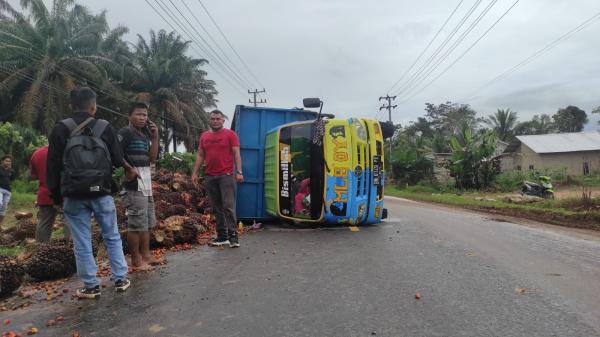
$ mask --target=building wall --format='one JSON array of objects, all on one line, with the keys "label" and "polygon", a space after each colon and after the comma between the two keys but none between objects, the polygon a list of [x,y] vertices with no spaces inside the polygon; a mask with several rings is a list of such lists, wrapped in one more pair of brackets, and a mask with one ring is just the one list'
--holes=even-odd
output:
[{"label": "building wall", "polygon": [[525,145],[521,143],[519,147],[513,156],[514,165],[514,169],[529,170],[533,165],[533,169],[558,169],[565,168],[568,175],[584,175],[584,163],[587,163],[590,174],[594,171],[600,171],[600,151],[592,151],[544,154],[538,154]]}]

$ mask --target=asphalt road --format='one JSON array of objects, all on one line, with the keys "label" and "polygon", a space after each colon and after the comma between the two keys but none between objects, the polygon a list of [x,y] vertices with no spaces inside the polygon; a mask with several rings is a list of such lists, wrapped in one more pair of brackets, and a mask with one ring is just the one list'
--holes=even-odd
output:
[{"label": "asphalt road", "polygon": [[600,235],[551,226],[514,223],[496,220],[490,216],[391,198],[386,201],[391,218],[381,225],[361,228],[357,233],[346,228],[293,230],[274,227],[243,235],[240,249],[218,249],[206,247],[168,255],[169,264],[157,272],[133,275],[134,285],[124,295],[115,295],[106,287],[100,300],[56,304],[46,308],[39,305],[21,314],[17,311],[8,313],[16,326],[44,322],[60,313],[66,317],[65,325],[41,329],[39,336],[67,336],[75,328],[84,336],[454,336],[580,336],[585,337],[600,336]]}]

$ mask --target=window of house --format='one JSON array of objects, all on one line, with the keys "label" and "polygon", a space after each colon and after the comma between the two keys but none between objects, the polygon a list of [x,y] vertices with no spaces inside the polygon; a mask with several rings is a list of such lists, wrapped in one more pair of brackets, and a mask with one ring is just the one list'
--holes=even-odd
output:
[{"label": "window of house", "polygon": [[589,175],[590,171],[589,173],[589,166],[588,162],[584,162],[583,165],[583,174],[585,175]]},{"label": "window of house", "polygon": [[534,165],[529,165],[529,170],[534,170]]},{"label": "window of house", "polygon": [[520,171],[521,171],[521,166],[519,165],[517,165],[516,169]]}]

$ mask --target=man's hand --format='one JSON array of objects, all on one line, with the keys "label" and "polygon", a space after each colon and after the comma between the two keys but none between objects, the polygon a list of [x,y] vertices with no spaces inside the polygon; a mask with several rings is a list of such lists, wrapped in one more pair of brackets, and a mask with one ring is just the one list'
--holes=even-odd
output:
[{"label": "man's hand", "polygon": [[135,167],[131,167],[129,168],[125,168],[125,179],[127,182],[131,182],[132,181],[138,177],[140,177],[140,175],[138,169]]},{"label": "man's hand", "polygon": [[147,122],[149,130],[150,130],[151,136],[153,140],[157,140],[159,135],[159,131],[157,125],[153,122],[150,120],[147,121]]},{"label": "man's hand", "polygon": [[192,182],[195,187],[198,187],[199,180],[198,173],[194,172],[192,175]]},{"label": "man's hand", "polygon": [[239,173],[236,173],[235,177],[236,181],[236,182],[241,183],[245,182],[244,181],[243,175]]}]

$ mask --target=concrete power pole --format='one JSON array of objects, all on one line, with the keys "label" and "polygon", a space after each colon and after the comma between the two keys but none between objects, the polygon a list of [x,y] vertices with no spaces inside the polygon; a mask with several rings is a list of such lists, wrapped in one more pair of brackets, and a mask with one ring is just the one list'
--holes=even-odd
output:
[{"label": "concrete power pole", "polygon": [[[392,101],[396,99],[397,96],[389,96],[389,94],[388,93],[385,97],[381,97],[380,96],[379,101],[386,100],[387,102],[387,107],[385,104],[380,107],[379,110],[386,109],[388,110],[388,120],[393,126],[391,115],[391,111],[397,107],[397,105],[392,105]],[[388,151],[388,156],[389,160],[388,163],[391,163],[392,155],[392,140],[391,138],[387,141],[389,142]],[[386,164],[386,170],[391,173],[391,166],[389,169]]]},{"label": "concrete power pole", "polygon": [[257,104],[267,103],[267,101],[263,99],[262,99],[259,101],[257,101],[257,94],[266,92],[264,88],[263,87],[262,91],[258,91],[258,89],[256,89],[253,91],[248,90],[248,94],[253,94],[253,100],[249,99],[249,103],[253,103],[256,108]]}]

